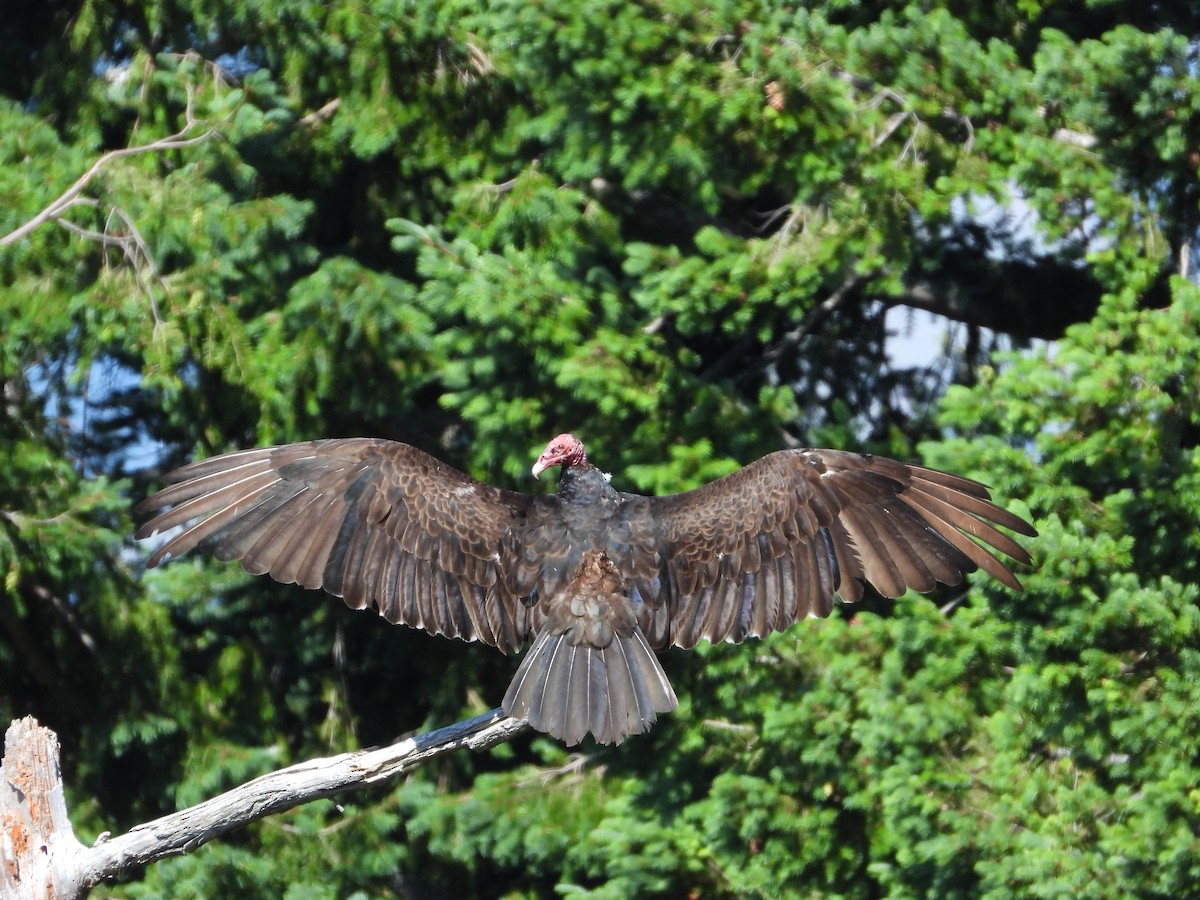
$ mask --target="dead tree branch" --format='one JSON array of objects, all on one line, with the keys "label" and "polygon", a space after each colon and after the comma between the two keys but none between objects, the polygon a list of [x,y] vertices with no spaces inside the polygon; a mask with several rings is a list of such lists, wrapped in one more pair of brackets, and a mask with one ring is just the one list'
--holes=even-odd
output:
[{"label": "dead tree branch", "polygon": [[66,900],[84,897],[96,884],[167,857],[186,853],[236,828],[316,799],[396,778],[428,760],[463,747],[481,751],[527,731],[527,722],[506,717],[497,709],[489,713],[388,746],[306,761],[262,776],[207,801],[138,826],[113,839],[103,834],[93,847],[84,847],[74,836],[63,798],[57,737],[30,717],[12,722],[5,736],[5,754],[0,772],[0,896],[17,900],[51,897]]},{"label": "dead tree branch", "polygon": [[28,717],[11,722],[5,736],[5,752],[0,767],[0,896],[14,900],[75,897],[79,895],[80,883],[74,861],[84,848],[75,838],[67,813],[59,762],[59,743],[53,732],[37,724],[36,720]]},{"label": "dead tree branch", "polygon": [[115,160],[148,153],[162,152],[190,147],[205,141],[214,135],[218,129],[213,127],[197,134],[198,123],[192,116],[190,91],[184,127],[174,134],[144,144],[112,150],[102,154],[82,176],[56,199],[21,226],[0,238],[0,247],[8,246],[22,240],[38,228],[50,221],[65,223],[64,215],[71,209],[79,205],[94,206],[96,202],[80,195],[103,169]]},{"label": "dead tree branch", "polygon": [[795,351],[806,337],[816,329],[848,300],[857,294],[863,286],[884,274],[877,269],[866,272],[855,273],[847,277],[845,281],[825,299],[808,311],[797,326],[780,337],[777,343],[763,355],[772,364],[779,362],[785,354]]}]

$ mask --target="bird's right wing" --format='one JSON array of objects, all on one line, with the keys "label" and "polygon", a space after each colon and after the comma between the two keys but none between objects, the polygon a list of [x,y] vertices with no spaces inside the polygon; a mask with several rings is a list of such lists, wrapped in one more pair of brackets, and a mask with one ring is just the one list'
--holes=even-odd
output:
[{"label": "bird's right wing", "polygon": [[135,533],[139,539],[180,526],[188,526],[161,545],[148,560],[149,567],[197,547],[212,551],[220,560],[240,560],[247,571],[341,596],[351,608],[374,607],[385,619],[451,637],[481,641],[505,649],[518,649],[531,634],[530,610],[506,585],[501,557],[509,531],[520,524],[533,498],[482,483],[408,444],[375,439],[335,439],[237,452],[192,463],[165,476],[173,484],[139,504],[137,512],[158,512]]}]

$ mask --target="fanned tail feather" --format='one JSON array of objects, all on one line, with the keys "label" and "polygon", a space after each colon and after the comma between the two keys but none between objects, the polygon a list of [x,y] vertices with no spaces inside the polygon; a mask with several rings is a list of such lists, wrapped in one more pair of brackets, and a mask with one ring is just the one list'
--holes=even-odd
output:
[{"label": "fanned tail feather", "polygon": [[639,628],[626,638],[616,634],[607,648],[572,642],[569,633],[555,634],[543,630],[525,656],[502,703],[505,714],[528,721],[533,728],[562,740],[569,746],[578,744],[590,732],[600,744],[620,744],[625,737],[647,731],[659,715],[676,709],[678,701],[666,675]]}]

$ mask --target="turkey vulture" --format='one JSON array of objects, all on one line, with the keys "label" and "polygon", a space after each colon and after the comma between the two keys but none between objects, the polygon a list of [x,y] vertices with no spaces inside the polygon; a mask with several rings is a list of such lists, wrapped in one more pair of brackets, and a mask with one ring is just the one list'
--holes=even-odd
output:
[{"label": "turkey vulture", "polygon": [[138,512],[158,512],[135,533],[139,540],[187,524],[151,554],[149,567],[197,547],[279,581],[334,593],[354,608],[374,607],[387,621],[509,650],[533,641],[503,699],[503,711],[574,746],[590,732],[599,743],[617,743],[643,731],[678,702],[654,651],[671,646],[691,648],[700,640],[735,642],[785,629],[807,616],[826,617],[837,593],[847,604],[859,600],[866,582],[888,598],[958,582],[978,567],[1014,590],[1021,585],[994,551],[1028,564],[1028,553],[995,525],[1029,536],[1037,534],[1024,520],[992,503],[985,486],[963,477],[866,454],[818,449],[777,451],[708,486],[658,498],[618,492],[588,460],[581,440],[567,433],[551,440],[533,466],[534,477],[553,465],[563,467],[557,494],[531,495],[484,484],[410,445],[378,439],[321,440],[232,453],[189,464],[165,476],[171,485],[138,505]]}]

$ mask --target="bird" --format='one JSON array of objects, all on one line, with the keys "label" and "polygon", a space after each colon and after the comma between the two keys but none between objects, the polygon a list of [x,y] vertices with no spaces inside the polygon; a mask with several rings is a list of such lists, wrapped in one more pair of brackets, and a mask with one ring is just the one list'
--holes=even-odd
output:
[{"label": "bird", "polygon": [[535,478],[554,466],[562,469],[555,494],[517,492],[478,481],[413,445],[376,438],[325,439],[240,451],[192,462],[163,476],[168,486],[137,504],[137,514],[155,513],[134,533],[138,540],[164,534],[146,562],[149,569],[196,548],[282,583],[327,591],[355,609],[373,608],[388,622],[515,652],[530,644],[502,701],[503,712],[574,747],[591,734],[597,744],[616,744],[647,729],[679,702],[656,653],[669,647],[694,648],[699,641],[736,642],[784,630],[805,618],[829,616],[836,596],[849,605],[861,599],[867,584],[886,598],[961,582],[966,573],[981,570],[1013,590],[1022,590],[1009,562],[1030,565],[1030,554],[1003,530],[1034,538],[1032,525],[993,502],[985,485],[965,477],[866,453],[824,449],[781,449],[694,490],[657,497],[619,491],[589,459],[580,438],[565,432],[549,441],[531,469]]}]

